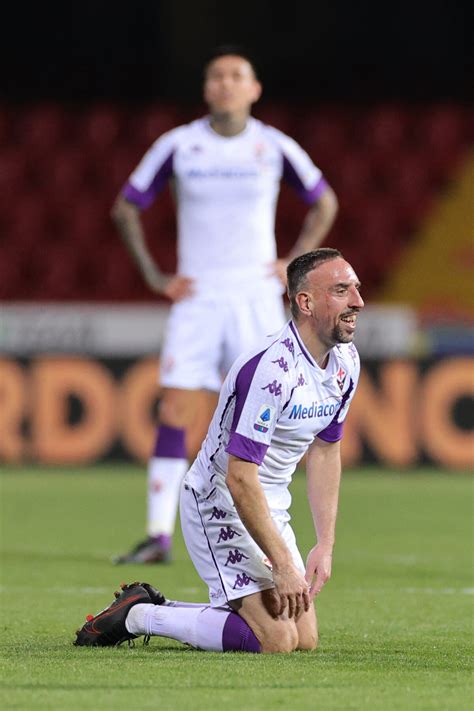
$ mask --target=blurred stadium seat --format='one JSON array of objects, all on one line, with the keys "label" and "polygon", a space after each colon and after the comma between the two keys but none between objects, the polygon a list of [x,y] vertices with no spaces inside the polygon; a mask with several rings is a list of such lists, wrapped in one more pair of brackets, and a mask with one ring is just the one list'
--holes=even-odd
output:
[{"label": "blurred stadium seat", "polygon": [[292,107],[280,104],[264,103],[261,105],[256,107],[254,114],[259,120],[280,130],[291,135],[293,132],[295,120],[295,112]]},{"label": "blurred stadium seat", "polygon": [[65,113],[60,105],[52,104],[43,104],[38,106],[19,108],[14,122],[13,137],[16,144],[33,155],[39,155],[49,153],[57,149],[63,141],[69,139],[69,126],[66,126],[64,121]]},{"label": "blurred stadium seat", "polygon": [[98,105],[90,108],[83,113],[80,119],[80,142],[86,151],[101,153],[120,142],[121,133],[124,120],[123,111],[113,106]]},{"label": "blurred stadium seat", "polygon": [[[58,105],[44,104],[20,107],[0,107],[0,189],[1,227],[5,236],[0,271],[3,299],[46,299],[145,300],[154,298],[142,283],[111,222],[110,209],[116,195],[148,147],[163,133],[181,122],[186,109],[171,105],[153,105],[130,108],[101,104],[74,111]],[[338,195],[341,210],[326,244],[340,247],[357,266],[368,294],[374,293],[384,274],[408,240],[415,239],[418,224],[426,217],[438,191],[448,185],[472,138],[469,111],[465,107],[443,104],[417,109],[396,104],[351,108],[335,106],[297,108],[268,102],[259,106],[254,115],[295,137],[321,168]],[[175,218],[169,189],[143,216],[151,248],[166,271],[176,268]],[[285,186],[281,193],[277,216],[277,237],[281,254],[288,250],[296,238],[305,208]]]},{"label": "blurred stadium seat", "polygon": [[19,249],[24,250],[39,244],[44,244],[48,234],[48,206],[42,197],[35,192],[30,192],[17,195],[18,201],[13,200],[4,210],[3,213],[5,221],[4,224],[5,234],[8,235],[8,240],[11,245],[17,245]]},{"label": "blurred stadium seat", "polygon": [[406,140],[410,124],[410,116],[407,108],[397,105],[381,105],[364,112],[359,118],[355,129],[357,142],[361,151],[371,154],[392,156],[396,155],[398,151]]},{"label": "blurred stadium seat", "polygon": [[28,167],[28,156],[22,149],[8,144],[0,153],[0,200],[4,199],[8,203],[22,190],[27,179]]},{"label": "blurred stadium seat", "polygon": [[127,145],[136,147],[140,157],[144,150],[150,147],[159,136],[173,128],[178,124],[178,111],[176,107],[168,105],[162,105],[158,106],[146,106],[133,111],[128,122],[127,135]]},{"label": "blurred stadium seat", "polygon": [[50,156],[48,162],[44,166],[44,191],[52,197],[56,196],[67,196],[71,201],[86,183],[87,185],[90,155],[83,151],[81,147],[77,145],[62,147]]}]

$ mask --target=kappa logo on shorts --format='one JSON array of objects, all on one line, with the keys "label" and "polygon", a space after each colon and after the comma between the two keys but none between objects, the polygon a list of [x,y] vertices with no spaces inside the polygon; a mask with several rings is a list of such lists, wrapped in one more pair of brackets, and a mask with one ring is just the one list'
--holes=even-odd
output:
[{"label": "kappa logo on shorts", "polygon": [[239,533],[233,529],[229,526],[225,527],[227,528],[222,528],[221,527],[219,536],[217,542],[218,543],[222,541],[232,540],[235,536],[239,536],[243,535]]},{"label": "kappa logo on shorts", "polygon": [[271,405],[265,405],[267,404],[261,406],[254,424],[254,429],[260,432],[264,433],[268,432],[271,422],[275,413],[275,407]]},{"label": "kappa logo on shorts", "polygon": [[237,588],[241,588],[248,585],[251,582],[257,582],[257,581],[249,576],[245,573],[241,573],[243,574],[237,574],[235,582],[233,586],[234,591]]},{"label": "kappa logo on shorts", "polygon": [[244,554],[238,549],[235,549],[228,552],[228,559],[224,565],[227,566],[230,562],[231,564],[240,563],[245,557],[245,559],[249,559],[249,557]]},{"label": "kappa logo on shorts", "polygon": [[227,516],[227,512],[224,511],[217,508],[218,507],[213,507],[213,510],[211,515],[208,520],[210,521],[214,519],[218,520],[223,519]]}]

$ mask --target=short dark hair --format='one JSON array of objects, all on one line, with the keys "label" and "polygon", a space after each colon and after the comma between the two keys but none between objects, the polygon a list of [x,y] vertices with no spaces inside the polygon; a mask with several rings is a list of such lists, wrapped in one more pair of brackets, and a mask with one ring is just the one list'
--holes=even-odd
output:
[{"label": "short dark hair", "polygon": [[320,248],[304,254],[303,254],[293,260],[287,267],[287,289],[292,316],[296,319],[299,314],[299,308],[296,300],[296,296],[305,286],[307,274],[322,263],[343,256],[339,250],[332,248]]},{"label": "short dark hair", "polygon": [[234,44],[224,44],[214,48],[208,55],[204,63],[204,78],[206,75],[209,67],[212,62],[221,57],[228,56],[237,56],[247,61],[251,66],[256,79],[258,77],[255,60],[250,51],[242,45]]}]

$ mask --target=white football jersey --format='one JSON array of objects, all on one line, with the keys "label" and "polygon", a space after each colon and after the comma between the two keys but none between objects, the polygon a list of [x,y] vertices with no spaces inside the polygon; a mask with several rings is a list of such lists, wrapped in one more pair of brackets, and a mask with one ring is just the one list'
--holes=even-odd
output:
[{"label": "white football jersey", "polygon": [[257,293],[262,288],[273,288],[281,294],[282,288],[277,279],[269,276],[269,264],[277,258],[275,236],[275,215],[280,183],[283,178],[292,185],[307,204],[314,203],[326,188],[326,182],[308,155],[295,141],[278,130],[250,117],[244,131],[234,137],[222,137],[211,128],[209,118],[205,117],[165,133],[153,144],[129,178],[122,193],[126,199],[143,209],[148,207],[169,180],[173,180],[177,206],[178,248],[178,272],[195,279],[198,293],[219,292],[238,288]]},{"label": "white football jersey", "polygon": [[287,510],[291,502],[288,486],[296,467],[316,436],[328,442],[338,441],[342,437],[343,423],[358,382],[360,367],[359,357],[354,344],[340,344],[331,349],[326,369],[321,369],[304,346],[294,322],[290,320],[279,333],[271,337],[257,349],[238,358],[233,365],[222,386],[218,405],[205,440],[196,460],[185,477],[185,482],[204,497],[216,487],[223,491],[229,454],[258,465],[259,478],[266,495],[270,508]]}]

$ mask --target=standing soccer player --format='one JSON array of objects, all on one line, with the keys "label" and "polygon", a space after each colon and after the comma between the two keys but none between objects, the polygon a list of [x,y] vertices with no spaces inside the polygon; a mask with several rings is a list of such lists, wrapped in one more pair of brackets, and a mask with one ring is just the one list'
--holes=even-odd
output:
[{"label": "standing soccer player", "polygon": [[[161,359],[162,395],[156,441],[149,465],[147,537],[126,554],[114,559],[118,563],[148,563],[169,560],[181,480],[189,465],[184,436],[197,411],[200,390],[219,392],[222,377],[238,355],[254,345],[260,334],[273,332],[284,324],[283,294],[288,261],[320,245],[333,223],[337,210],[336,196],[307,154],[292,138],[250,116],[251,107],[260,97],[261,87],[251,60],[239,48],[227,47],[215,51],[204,70],[204,96],[210,115],[167,132],[154,143],[129,178],[112,210],[113,219],[150,289],[172,301]],[[148,251],[139,213],[151,204],[168,181],[172,181],[177,207],[178,243],[178,274],[171,276],[162,273]],[[280,181],[286,179],[310,207],[300,234],[288,257],[277,259],[274,225]]]},{"label": "standing soccer player", "polygon": [[[127,585],[107,609],[90,618],[77,634],[76,645],[112,645],[139,635],[155,635],[173,638],[208,651],[286,652],[315,648],[318,639],[316,615],[312,601],[331,575],[341,471],[340,448],[344,422],[358,383],[360,365],[357,351],[352,342],[358,315],[364,304],[359,292],[360,283],[353,269],[337,250],[323,248],[297,258],[288,266],[288,290],[293,318],[276,334],[236,360],[222,386],[219,403],[200,453],[183,480],[180,507],[182,528],[188,551],[200,576],[208,586],[210,604],[191,604],[169,601],[148,583]],[[306,453],[307,492],[315,530],[315,545],[310,550],[304,566],[290,523],[289,507],[292,500],[288,488],[298,464]]]}]

